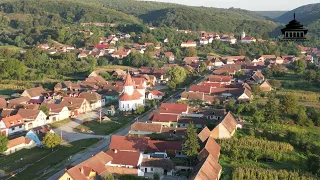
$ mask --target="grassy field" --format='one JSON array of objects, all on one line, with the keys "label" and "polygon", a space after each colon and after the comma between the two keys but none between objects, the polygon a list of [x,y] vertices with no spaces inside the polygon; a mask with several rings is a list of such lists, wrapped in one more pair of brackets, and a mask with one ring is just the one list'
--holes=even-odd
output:
[{"label": "grassy field", "polygon": [[94,134],[99,135],[106,135],[110,134],[123,127],[129,123],[134,119],[134,116],[123,116],[117,115],[119,116],[110,117],[111,121],[102,121],[101,123],[98,121],[91,121],[85,124],[80,125],[75,128],[75,131],[82,132],[88,132],[92,131]]},{"label": "grassy field", "polygon": [[0,159],[0,169],[4,171],[5,173],[9,174],[13,171],[21,168],[28,167],[23,171],[15,175],[15,179],[32,179],[41,175],[47,170],[56,165],[62,162],[80,151],[85,149],[99,141],[99,139],[87,139],[83,140],[75,141],[69,144],[58,147],[53,153],[50,149],[41,149],[37,147],[30,149],[31,150],[24,149],[13,154],[6,156],[2,156]]},{"label": "grassy field", "polygon": [[69,117],[68,119],[67,119],[60,121],[50,124],[51,127],[53,128],[57,128],[64,124],[68,123],[72,121]]}]

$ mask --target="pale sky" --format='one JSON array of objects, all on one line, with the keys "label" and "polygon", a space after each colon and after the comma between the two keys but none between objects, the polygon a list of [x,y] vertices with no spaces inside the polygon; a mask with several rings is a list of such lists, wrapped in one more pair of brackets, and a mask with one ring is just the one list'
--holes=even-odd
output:
[{"label": "pale sky", "polygon": [[319,0],[147,0],[149,1],[168,2],[182,4],[194,6],[206,6],[211,7],[226,8],[235,7],[233,8],[238,8],[255,11],[267,11],[278,10],[287,11],[292,10],[300,6],[309,4],[318,3],[320,2]]}]

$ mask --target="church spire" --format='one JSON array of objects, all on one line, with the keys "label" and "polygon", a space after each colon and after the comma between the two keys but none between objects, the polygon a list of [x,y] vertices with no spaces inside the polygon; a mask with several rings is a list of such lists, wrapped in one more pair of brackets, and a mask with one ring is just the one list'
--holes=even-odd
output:
[{"label": "church spire", "polygon": [[125,81],[124,86],[134,86],[134,84],[130,74],[128,70],[127,75]]}]

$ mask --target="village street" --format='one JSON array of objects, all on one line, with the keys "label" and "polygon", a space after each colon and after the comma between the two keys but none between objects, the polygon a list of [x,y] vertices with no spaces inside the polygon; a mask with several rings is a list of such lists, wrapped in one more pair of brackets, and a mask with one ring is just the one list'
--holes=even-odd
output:
[{"label": "village street", "polygon": [[[108,150],[110,142],[110,139],[112,135],[119,135],[123,136],[127,134],[130,130],[131,126],[135,121],[134,121],[129,125],[128,126],[118,130],[118,131],[112,134],[105,136],[91,135],[75,132],[74,133],[73,128],[81,124],[81,122],[85,119],[91,119],[91,120],[96,118],[99,116],[99,112],[91,112],[84,115],[80,115],[73,121],[63,125],[60,127],[54,130],[56,133],[60,133],[60,131],[62,131],[62,135],[64,140],[69,141],[73,141],[81,139],[90,138],[105,138],[96,144],[85,151],[79,153],[71,157],[70,164],[72,165],[76,165],[91,157],[95,154],[99,153],[100,151],[104,151]],[[163,102],[173,103],[180,99],[181,93],[178,93],[173,96],[170,97],[164,101]],[[137,121],[142,122],[146,122],[153,111],[154,110],[151,110],[146,113],[137,119]],[[55,180],[59,178],[63,173],[66,169],[61,169],[61,170],[49,178],[48,180]],[[195,84],[201,81],[205,77],[201,77],[193,82],[192,84]],[[183,88],[183,90],[187,89],[191,86],[187,86],[189,87]],[[160,107],[159,105],[158,108]]]}]

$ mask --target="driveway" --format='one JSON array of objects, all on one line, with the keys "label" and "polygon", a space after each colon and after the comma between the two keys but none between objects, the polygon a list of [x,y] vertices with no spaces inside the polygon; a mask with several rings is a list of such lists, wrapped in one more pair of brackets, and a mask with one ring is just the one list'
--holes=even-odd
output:
[{"label": "driveway", "polygon": [[80,115],[72,120],[72,121],[61,126],[55,129],[53,129],[54,132],[62,136],[62,139],[67,142],[71,142],[83,139],[98,138],[105,138],[106,136],[90,134],[87,134],[81,133],[74,131],[74,128],[82,124],[82,123],[84,119],[93,120],[98,118],[99,116],[99,112],[94,111],[84,114]]}]

